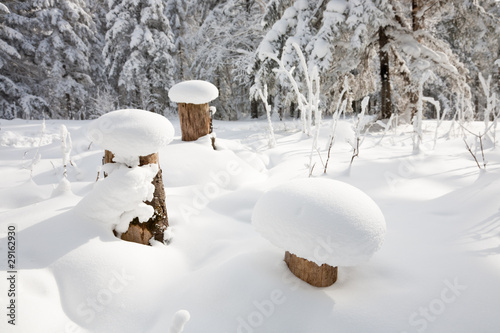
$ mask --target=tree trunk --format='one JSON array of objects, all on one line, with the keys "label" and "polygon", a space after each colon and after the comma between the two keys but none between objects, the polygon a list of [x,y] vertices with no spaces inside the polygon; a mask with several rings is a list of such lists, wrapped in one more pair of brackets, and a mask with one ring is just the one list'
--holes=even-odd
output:
[{"label": "tree trunk", "polygon": [[73,120],[73,112],[71,104],[71,99],[70,94],[65,94],[66,100],[66,107],[68,111],[68,119]]},{"label": "tree trunk", "polygon": [[[413,32],[423,29],[424,25],[423,24],[423,17],[418,15],[418,10],[419,12],[420,8],[419,0],[412,0],[412,28]],[[416,39],[420,42],[420,38]]]},{"label": "tree trunk", "polygon": [[385,32],[385,27],[379,27],[379,50],[380,66],[381,88],[381,119],[389,119],[393,113],[392,96],[390,81],[390,74],[389,55],[385,47],[389,41],[388,37]]},{"label": "tree trunk", "polygon": [[[410,120],[412,122],[417,113],[417,107],[419,98],[418,87],[418,82],[410,82],[409,97],[411,112],[411,116]],[[419,0],[412,0],[412,30],[414,33],[424,28],[423,22],[423,18],[417,15],[420,8]],[[422,38],[416,38],[419,43]]]},{"label": "tree trunk", "polygon": [[254,99],[252,99],[251,102],[251,118],[254,119],[258,118],[259,117],[258,110],[258,102]]},{"label": "tree trunk", "polygon": [[315,263],[299,257],[286,251],[284,260],[292,273],[300,279],[316,287],[326,287],[331,285],[336,282],[337,278],[337,273],[338,269],[327,264],[323,264],[320,266]]},{"label": "tree trunk", "polygon": [[206,135],[210,133],[210,120],[209,107],[208,103],[204,104],[198,104],[178,103],[179,112],[179,116],[181,127],[182,137],[182,141],[194,141],[201,137]]},{"label": "tree trunk", "polygon": [[293,119],[295,116],[295,112],[296,106],[294,102],[291,102],[290,105],[289,109],[290,117]]},{"label": "tree trunk", "polygon": [[[149,241],[153,238],[160,242],[164,242],[164,232],[168,226],[168,219],[165,200],[165,194],[162,176],[162,171],[159,165],[159,156],[157,152],[149,155],[139,157],[139,165],[158,164],[159,170],[152,182],[155,188],[153,198],[151,201],[144,202],[154,208],[154,215],[146,222],[141,223],[136,217],[130,222],[128,230],[120,236],[121,239],[142,244],[149,245]],[[115,163],[112,161],[114,156],[112,152],[105,150],[104,163]]]}]

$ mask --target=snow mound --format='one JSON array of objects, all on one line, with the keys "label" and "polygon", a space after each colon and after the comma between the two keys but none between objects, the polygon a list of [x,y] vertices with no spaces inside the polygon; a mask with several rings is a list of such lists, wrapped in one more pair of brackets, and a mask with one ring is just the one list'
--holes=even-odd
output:
[{"label": "snow mound", "polygon": [[328,52],[330,45],[329,43],[322,38],[320,38],[314,42],[314,52],[316,56],[320,59],[325,57]]},{"label": "snow mound", "polygon": [[308,1],[304,0],[297,0],[294,4],[294,6],[298,11],[307,9],[308,5]]},{"label": "snow mound", "polygon": [[52,197],[54,197],[66,194],[71,193],[71,184],[66,177],[63,177],[56,188],[54,189],[52,193]]},{"label": "snow mound", "polygon": [[215,99],[219,96],[219,92],[215,85],[211,83],[205,81],[199,80],[190,80],[179,83],[175,85],[169,90],[168,95],[170,99],[174,102],[178,103],[201,104],[209,103],[211,101]]},{"label": "snow mound", "polygon": [[170,121],[162,115],[143,110],[133,109],[125,109],[107,113],[90,123],[87,129],[87,137],[102,148],[111,151],[115,156],[114,162],[126,162],[132,159],[138,164],[138,156],[146,156],[159,151],[161,147],[165,146],[173,140],[174,134],[174,129]]},{"label": "snow mound", "polygon": [[42,201],[47,199],[49,195],[48,191],[44,187],[37,185],[31,178],[25,182],[13,187],[0,188],[0,196],[2,199],[0,202],[0,211],[9,210],[31,205]]},{"label": "snow mound", "polygon": [[343,13],[347,8],[347,2],[343,0],[331,0],[327,5],[327,11],[335,12],[339,13]]},{"label": "snow mound", "polygon": [[278,247],[320,265],[326,263],[332,266],[353,266],[370,258],[382,245],[386,229],[384,216],[378,206],[370,197],[360,190],[343,182],[326,179],[315,179],[307,178],[293,181],[275,188],[264,194],[255,205],[252,216],[252,223],[257,231],[265,238]]},{"label": "snow mound", "polygon": [[294,19],[296,17],[297,13],[296,9],[294,7],[290,7],[286,9],[282,17],[284,19]]},{"label": "snow mound", "polygon": [[106,178],[96,183],[91,193],[84,197],[75,208],[79,214],[99,221],[122,233],[128,230],[129,222],[138,217],[140,222],[145,222],[154,215],[154,208],[143,202],[153,200],[154,188],[152,181],[158,171],[158,167],[155,163],[144,166],[131,168],[118,164],[113,172]]},{"label": "snow mound", "polygon": [[172,323],[168,332],[171,333],[182,333],[184,329],[185,324],[189,321],[190,317],[190,313],[186,310],[178,310],[174,315]]},{"label": "snow mound", "polygon": [[48,134],[47,133],[43,134],[32,132],[21,133],[17,133],[10,131],[1,131],[0,136],[0,146],[6,147],[23,148],[30,148],[40,146],[45,146],[50,144],[55,141],[59,138],[59,134],[52,133]]}]

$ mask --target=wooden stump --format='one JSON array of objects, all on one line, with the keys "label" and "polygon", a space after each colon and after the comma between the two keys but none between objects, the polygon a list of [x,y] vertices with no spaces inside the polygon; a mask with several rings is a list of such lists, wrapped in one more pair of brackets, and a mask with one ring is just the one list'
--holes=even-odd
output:
[{"label": "wooden stump", "polygon": [[320,266],[315,263],[299,257],[287,251],[286,251],[284,260],[292,273],[300,279],[314,286],[319,287],[326,287],[331,285],[336,282],[337,278],[337,267],[333,267],[324,263]]},{"label": "wooden stump", "polygon": [[[149,245],[151,237],[160,242],[164,242],[164,232],[168,226],[168,219],[165,200],[165,194],[162,176],[162,171],[159,165],[159,157],[158,152],[147,156],[139,156],[139,166],[151,164],[158,164],[159,170],[152,182],[155,187],[153,200],[144,202],[154,208],[154,215],[146,222],[139,222],[138,218],[134,218],[129,224],[129,228],[125,233],[121,234],[121,239],[142,244]],[[105,149],[104,163],[113,163],[113,153]]]},{"label": "wooden stump", "polygon": [[182,141],[194,141],[201,137],[206,135],[210,133],[210,116],[209,107],[208,103],[203,104],[178,103],[179,116],[181,128],[182,136]]}]

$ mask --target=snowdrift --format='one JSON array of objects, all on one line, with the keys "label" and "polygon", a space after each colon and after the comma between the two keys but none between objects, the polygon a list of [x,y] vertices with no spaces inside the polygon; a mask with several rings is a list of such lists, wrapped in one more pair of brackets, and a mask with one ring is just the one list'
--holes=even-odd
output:
[{"label": "snowdrift", "polygon": [[[82,215],[74,208],[95,188],[103,151],[85,137],[87,122],[49,120],[43,130],[41,121],[1,121],[0,141],[0,291],[2,307],[1,332],[236,332],[241,333],[264,332],[499,332],[500,284],[500,150],[491,145],[486,147],[487,169],[481,172],[465,147],[461,136],[453,131],[450,123],[441,124],[436,148],[432,150],[435,122],[424,122],[424,140],[420,155],[412,154],[411,127],[399,126],[396,133],[371,132],[367,134],[358,156],[350,167],[352,148],[347,142],[352,137],[351,120],[340,121],[338,136],[332,150],[327,173],[323,174],[320,157],[315,154],[312,177],[334,179],[353,185],[369,195],[380,208],[386,218],[387,230],[383,247],[367,262],[355,267],[343,267],[337,283],[327,288],[314,288],[294,277],[283,261],[283,252],[261,237],[250,224],[253,207],[262,194],[274,187],[309,175],[309,155],[313,139],[299,132],[296,122],[275,123],[276,147],[268,150],[264,121],[214,122],[217,151],[203,138],[194,142],[181,142],[179,136],[160,151],[167,201],[171,241],[169,245],[155,243],[150,247],[122,241],[114,237],[109,227]],[[8,226],[16,227],[16,326],[8,323],[9,288],[7,258]],[[55,191],[63,176],[60,135],[60,125],[65,125],[73,141],[66,181]],[[330,124],[326,120],[319,139],[321,158],[326,157]],[[179,134],[178,120],[171,120]]]}]

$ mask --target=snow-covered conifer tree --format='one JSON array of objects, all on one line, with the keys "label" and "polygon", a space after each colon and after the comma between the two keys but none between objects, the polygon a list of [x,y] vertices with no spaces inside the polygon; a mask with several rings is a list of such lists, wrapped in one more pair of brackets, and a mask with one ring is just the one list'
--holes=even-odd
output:
[{"label": "snow-covered conifer tree", "polygon": [[267,2],[261,24],[265,30],[271,29],[275,22],[279,20],[286,9],[293,5],[294,0],[271,0]]},{"label": "snow-covered conifer tree", "polygon": [[[462,62],[445,41],[436,34],[434,28],[445,16],[448,6],[446,1],[434,1],[430,3],[424,1],[366,0],[333,0],[313,3],[297,0],[292,6],[285,10],[280,20],[275,23],[260,45],[257,54],[274,54],[286,60],[290,69],[295,66],[294,60],[288,57],[287,46],[292,42],[306,41],[304,45],[310,65],[317,65],[322,79],[322,93],[327,109],[333,110],[337,100],[336,96],[341,92],[345,77],[349,78],[349,85],[352,91],[345,96],[359,102],[364,96],[376,93],[380,95],[379,111],[382,118],[390,118],[391,114],[396,111],[410,115],[414,112],[419,94],[418,87],[422,74],[427,70],[434,71],[438,79],[433,83],[427,80],[424,89],[436,83],[454,93],[465,97],[466,105],[470,105],[470,92],[466,80],[467,72]],[[261,59],[262,63],[254,68],[257,86],[267,82],[271,94],[285,95],[279,91],[280,80],[275,83],[274,68]]]},{"label": "snow-covered conifer tree", "polygon": [[121,106],[137,107],[164,114],[165,109],[169,107],[168,90],[173,84],[176,65],[172,55],[175,50],[172,31],[165,13],[163,1],[159,0],[153,0],[146,2],[130,0],[121,1],[109,0],[108,3],[110,10],[107,15],[107,25],[106,42],[103,52],[110,82],[119,92]]},{"label": "snow-covered conifer tree", "polygon": [[[467,82],[470,87],[473,100],[475,105],[474,112],[481,116],[486,108],[487,101],[483,94],[480,82],[480,74],[486,77],[491,74],[497,83],[500,76],[495,61],[500,55],[500,40],[498,36],[500,33],[500,3],[491,1],[482,2],[478,1],[450,1],[453,5],[452,10],[448,10],[446,20],[441,20],[435,25],[436,32],[440,38],[448,43],[455,54],[457,55],[469,72],[467,76]],[[495,91],[499,88],[495,85]],[[446,96],[450,100],[450,96]]]},{"label": "snow-covered conifer tree", "polygon": [[39,24],[37,20],[29,17],[32,10],[30,3],[14,1],[3,1],[0,11],[0,45],[0,118],[10,119],[15,117],[19,117],[28,119],[33,118],[42,119],[44,115],[49,116],[46,101],[38,93],[38,80],[42,75],[39,68],[33,64],[33,60],[35,52],[35,46],[34,31]]},{"label": "snow-covered conifer tree", "polygon": [[[324,93],[327,110],[331,112],[335,112],[340,94],[349,100],[353,97],[354,101],[363,99],[367,95],[374,93],[377,89],[376,85],[379,80],[376,73],[381,70],[380,61],[377,63],[380,47],[379,28],[387,26],[390,22],[384,15],[384,11],[388,10],[386,2],[382,1],[377,7],[371,1],[357,0],[350,1],[336,0],[330,0],[322,14],[321,25],[317,33],[309,43],[307,49],[311,55],[311,61],[317,66],[324,81],[329,83],[324,87]],[[343,91],[345,78],[349,80],[350,93],[345,95],[340,93]],[[349,109],[351,103],[347,103]]]},{"label": "snow-covered conifer tree", "polygon": [[89,61],[90,57],[90,49],[96,40],[96,29],[95,24],[84,0],[59,0],[51,1],[35,0],[34,4],[37,8],[36,15],[41,24],[38,43],[36,51],[36,62],[46,72],[46,78],[43,82],[46,97],[50,105],[54,117],[82,118],[89,99],[88,88],[94,84],[90,74],[91,69]]},{"label": "snow-covered conifer tree", "polygon": [[[107,80],[106,70],[102,51],[104,47],[105,42],[104,38],[106,26],[106,19],[107,7],[104,0],[86,0],[88,8],[96,27],[96,31],[94,43],[90,45],[90,54],[89,61],[91,78],[94,84],[89,90],[90,97],[91,102],[88,107],[86,118],[95,118],[118,107],[114,103],[117,99],[116,93]],[[103,102],[108,106],[102,109]],[[109,100],[104,101],[104,97]]]},{"label": "snow-covered conifer tree", "polygon": [[[303,75],[299,62],[298,56],[292,45],[297,44],[301,49],[305,49],[308,43],[316,32],[316,28],[320,19],[319,18],[325,7],[326,1],[313,2],[311,1],[297,0],[289,7],[284,11],[280,19],[275,22],[267,33],[257,49],[255,62],[253,66],[254,83],[255,89],[260,89],[267,84],[274,111],[283,114],[285,109],[287,109],[296,102],[296,97],[291,88],[290,81],[283,76],[277,78],[274,71],[277,67],[276,62],[268,57],[268,55],[273,55],[281,59],[287,68],[297,67],[293,75],[302,90],[305,86],[302,81]],[[265,26],[269,26],[282,5],[274,1],[268,4],[264,24]]]},{"label": "snow-covered conifer tree", "polygon": [[261,28],[259,21],[262,8],[258,1],[247,1],[245,5],[240,5],[241,1],[230,0],[219,4],[207,15],[191,41],[191,48],[193,55],[192,73],[193,78],[202,79],[213,83],[219,90],[219,99],[213,103],[218,107],[216,116],[222,119],[238,119],[241,114],[250,112],[249,90],[253,79],[248,75],[247,69],[253,61],[254,51],[260,40]]},{"label": "snow-covered conifer tree", "polygon": [[177,71],[175,77],[176,81],[180,81],[190,79],[190,67],[192,60],[192,53],[189,49],[189,45],[187,45],[188,40],[191,36],[191,30],[190,26],[195,25],[194,18],[190,18],[187,14],[188,4],[186,0],[168,0],[165,6],[165,8],[170,24],[174,38],[175,54],[177,65]]}]

